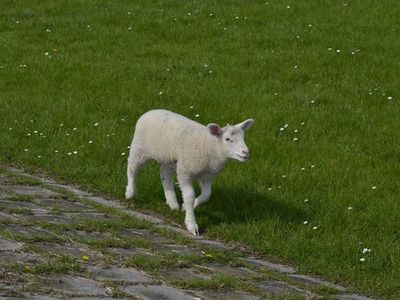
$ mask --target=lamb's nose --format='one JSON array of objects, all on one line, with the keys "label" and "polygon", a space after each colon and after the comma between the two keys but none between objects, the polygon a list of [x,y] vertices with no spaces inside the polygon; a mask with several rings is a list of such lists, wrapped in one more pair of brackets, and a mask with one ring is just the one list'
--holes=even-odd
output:
[{"label": "lamb's nose", "polygon": [[244,157],[248,157],[249,155],[249,151],[247,150],[242,150],[241,155]]}]

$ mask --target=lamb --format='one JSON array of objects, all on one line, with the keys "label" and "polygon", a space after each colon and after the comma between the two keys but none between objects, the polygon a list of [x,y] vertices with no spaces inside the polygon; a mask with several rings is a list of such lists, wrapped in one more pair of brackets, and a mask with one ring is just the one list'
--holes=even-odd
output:
[{"label": "lamb", "polygon": [[[128,180],[125,195],[127,199],[132,198],[135,193],[135,179],[141,166],[149,160],[155,160],[161,164],[160,171],[166,202],[172,210],[176,210],[180,207],[178,203],[174,187],[173,177],[175,170],[183,198],[182,210],[185,210],[185,226],[194,235],[199,235],[199,229],[195,219],[194,208],[207,201],[211,194],[211,186],[215,178],[230,158],[243,162],[249,158],[249,151],[244,141],[244,133],[253,123],[254,119],[248,119],[236,125],[228,125],[222,128],[215,123],[211,123],[206,126],[175,113],[160,109],[149,111],[142,115],[137,122],[128,160],[127,175]],[[192,183],[196,180],[200,183],[201,193],[196,199]]]}]

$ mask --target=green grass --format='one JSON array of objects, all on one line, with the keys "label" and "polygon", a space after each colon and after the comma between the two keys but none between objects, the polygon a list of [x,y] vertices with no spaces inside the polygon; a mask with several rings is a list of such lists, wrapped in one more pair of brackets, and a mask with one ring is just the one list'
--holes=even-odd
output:
[{"label": "green grass", "polygon": [[[137,118],[148,109],[163,108],[172,110],[202,122],[235,123],[251,116],[257,121],[246,137],[252,158],[247,164],[233,163],[227,166],[214,185],[211,201],[197,210],[198,221],[207,236],[242,242],[272,258],[297,265],[302,272],[308,272],[351,286],[357,291],[386,298],[400,298],[400,229],[399,178],[400,124],[397,119],[400,111],[399,58],[399,1],[352,1],[345,5],[343,1],[300,1],[289,3],[278,1],[186,1],[55,1],[44,3],[24,1],[4,1],[0,14],[0,131],[0,161],[22,165],[31,171],[42,172],[122,199],[125,185],[126,156]],[[183,220],[183,212],[169,212],[164,200],[157,167],[152,164],[141,173],[135,207],[161,213],[178,222]],[[370,248],[371,252],[362,254],[363,248]]]}]

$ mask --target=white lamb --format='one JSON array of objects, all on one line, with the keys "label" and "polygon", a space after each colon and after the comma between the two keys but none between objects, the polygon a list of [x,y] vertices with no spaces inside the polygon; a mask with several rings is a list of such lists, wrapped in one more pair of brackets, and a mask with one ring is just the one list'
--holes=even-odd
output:
[{"label": "white lamb", "polygon": [[[125,195],[127,199],[133,197],[135,190],[135,178],[140,167],[147,161],[151,159],[161,163],[161,179],[167,203],[171,209],[175,210],[179,209],[173,181],[174,170],[176,172],[178,181],[182,194],[184,203],[181,208],[185,210],[185,223],[188,230],[195,235],[199,235],[199,230],[195,219],[194,208],[208,200],[211,194],[211,186],[214,179],[229,159],[235,159],[242,162],[247,160],[249,156],[249,151],[244,141],[244,133],[255,121],[251,118],[239,124],[222,128],[216,124],[212,123],[205,126],[178,114],[165,110],[152,110],[142,115],[137,122],[128,160],[127,176],[128,182]],[[196,199],[192,182],[197,179],[201,188],[201,193]]]}]

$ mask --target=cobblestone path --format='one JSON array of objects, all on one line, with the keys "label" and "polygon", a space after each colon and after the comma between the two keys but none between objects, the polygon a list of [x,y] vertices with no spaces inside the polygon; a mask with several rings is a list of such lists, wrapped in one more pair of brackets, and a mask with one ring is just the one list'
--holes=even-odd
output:
[{"label": "cobblestone path", "polygon": [[242,247],[191,236],[179,227],[169,225],[161,219],[130,210],[118,202],[93,195],[66,185],[60,185],[50,180],[28,175],[17,169],[0,166],[0,299],[164,299],[168,300],[209,299],[369,299],[352,293],[340,286],[297,273],[295,268],[272,263],[259,257]]}]

